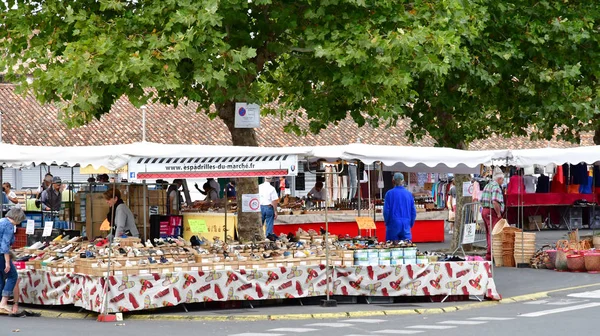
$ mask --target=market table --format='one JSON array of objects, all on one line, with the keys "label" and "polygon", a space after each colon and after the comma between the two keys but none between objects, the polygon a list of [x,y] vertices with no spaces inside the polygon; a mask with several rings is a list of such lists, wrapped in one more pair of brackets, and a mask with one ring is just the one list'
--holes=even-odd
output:
[{"label": "market table", "polygon": [[594,194],[580,194],[558,193],[527,193],[523,194],[506,194],[506,206],[511,207],[524,206],[528,207],[547,206],[558,206],[573,205],[573,203],[579,200],[585,200],[589,202],[596,202],[598,199],[598,195]]},{"label": "market table", "polygon": [[[448,217],[448,211],[432,211],[430,212],[421,212],[417,213],[417,219],[412,229],[413,242],[417,243],[440,242],[444,242],[444,230],[445,222]],[[274,230],[277,235],[295,232],[300,228],[306,231],[312,229],[319,233],[320,227],[325,228],[325,217],[323,212],[296,215],[279,215],[275,221]],[[333,211],[328,213],[329,233],[342,237],[347,234],[354,238],[358,233],[358,228],[355,219],[357,216],[355,211],[345,211],[343,212]],[[376,229],[375,233],[379,241],[385,241],[386,237],[386,230],[382,214],[377,214],[375,219]],[[368,231],[364,231],[360,234],[364,236],[369,236]]]},{"label": "market table", "polygon": [[[138,311],[182,304],[215,301],[281,299],[286,298],[294,299],[326,295],[326,267],[321,265],[245,270],[188,271],[160,274],[147,274],[131,276],[118,275],[110,276],[91,276],[80,274],[61,274],[45,270],[20,270],[21,286],[20,303],[43,305],[63,305],[72,304],[90,311],[98,312],[102,311],[102,296],[104,285],[108,280],[108,312],[119,312]],[[436,263],[389,266],[355,266],[335,267],[331,268],[331,295],[360,296],[431,296],[464,295],[484,297],[493,300],[500,300],[492,276],[490,262],[440,262]]]},{"label": "market table", "polygon": [[512,223],[516,222],[518,217],[517,212],[518,208],[523,208],[523,219],[532,216],[540,215],[550,220],[548,225],[552,228],[557,228],[561,225],[552,225],[552,223],[568,222],[565,217],[565,212],[560,210],[566,208],[571,208],[576,201],[583,200],[589,202],[597,202],[600,195],[592,194],[580,194],[558,193],[528,193],[523,194],[506,194],[507,219]]}]

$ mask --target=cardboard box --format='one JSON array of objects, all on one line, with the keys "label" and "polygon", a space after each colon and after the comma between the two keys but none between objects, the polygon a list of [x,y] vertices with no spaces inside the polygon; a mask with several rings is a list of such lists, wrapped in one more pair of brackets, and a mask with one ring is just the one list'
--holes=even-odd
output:
[{"label": "cardboard box", "polygon": [[537,230],[538,226],[541,230],[542,229],[544,224],[543,224],[541,216],[529,216],[528,219],[527,226],[526,224],[525,230]]}]

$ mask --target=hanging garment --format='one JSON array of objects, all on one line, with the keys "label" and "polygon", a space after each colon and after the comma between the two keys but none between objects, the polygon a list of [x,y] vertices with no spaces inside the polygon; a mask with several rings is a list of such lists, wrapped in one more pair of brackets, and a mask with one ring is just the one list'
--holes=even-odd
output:
[{"label": "hanging garment", "polygon": [[[331,204],[333,207],[334,202],[338,200],[340,191],[339,188],[339,182],[338,175],[334,174],[330,175],[330,176],[332,183],[332,193]],[[332,167],[331,168],[333,173],[337,172],[336,167],[334,166]]]},{"label": "hanging garment", "polygon": [[327,166],[326,168],[325,166],[326,180],[326,185],[327,189],[328,199],[331,200],[333,199],[333,179],[331,178],[332,168],[331,166]]},{"label": "hanging garment", "polygon": [[594,165],[593,170],[594,182],[594,186],[596,187],[600,187],[600,166]]},{"label": "hanging garment", "polygon": [[341,176],[342,181],[341,194],[341,199],[347,199],[348,197],[348,175],[343,175],[345,176]]},{"label": "hanging garment", "polygon": [[358,178],[357,171],[357,166],[355,165],[349,165],[348,169],[349,175],[348,173],[349,184],[349,188],[348,199],[352,199],[358,196],[356,194],[358,181],[357,178]]},{"label": "hanging garment", "polygon": [[587,181],[585,184],[581,184],[580,186],[579,193],[584,194],[592,194],[592,186],[594,181],[593,177],[589,176],[588,175]]},{"label": "hanging garment", "polygon": [[566,192],[565,183],[565,179],[563,169],[564,171],[564,166],[557,166],[556,169],[556,173],[553,178],[551,186],[551,192],[554,193],[564,193]]},{"label": "hanging garment", "polygon": [[536,193],[548,193],[550,190],[550,182],[549,177],[543,174],[538,178],[537,182]]},{"label": "hanging garment", "polygon": [[[567,185],[571,183],[570,179],[570,175],[571,165],[565,163],[565,164],[562,165],[562,170],[563,182]],[[558,175],[558,171],[557,169],[557,173]]]},{"label": "hanging garment", "polygon": [[472,190],[473,188],[472,195],[472,201],[475,202],[479,201],[481,192],[479,184],[479,182],[475,181],[471,184],[473,185]]},{"label": "hanging garment", "polygon": [[536,185],[538,181],[538,178],[534,176],[526,175],[528,176],[524,176],[523,179],[525,187],[525,193],[535,193],[536,189]]},{"label": "hanging garment", "polygon": [[570,172],[572,183],[581,185],[582,184],[586,184],[588,179],[589,174],[588,173],[587,164],[585,163],[581,163],[576,165],[571,165],[571,172]]},{"label": "hanging garment", "polygon": [[525,193],[525,189],[523,176],[515,175],[513,175],[510,179],[507,190],[507,194],[521,194]]}]

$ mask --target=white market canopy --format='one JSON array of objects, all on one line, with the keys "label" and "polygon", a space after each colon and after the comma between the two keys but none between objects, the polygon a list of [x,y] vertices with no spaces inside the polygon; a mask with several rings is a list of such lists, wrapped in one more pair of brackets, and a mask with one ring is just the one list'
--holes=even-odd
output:
[{"label": "white market canopy", "polygon": [[386,166],[388,170],[393,170],[406,172],[459,173],[469,174],[470,173],[479,173],[479,169],[480,165],[490,165],[493,160],[506,157],[508,154],[508,150],[498,151],[468,151],[448,148],[434,147],[412,147],[390,146],[377,146],[361,144],[353,144],[347,146],[345,153],[345,157],[359,160],[366,164],[372,164],[378,161],[382,162]]},{"label": "white market canopy", "polygon": [[600,146],[584,146],[586,147],[564,148],[543,148],[537,149],[511,150],[508,162],[512,165],[523,167],[529,167],[535,164],[542,165],[554,164],[561,165],[565,163],[572,164],[585,163],[592,164],[600,160]]},{"label": "white market canopy", "polygon": [[480,165],[490,165],[494,162],[506,161],[512,164],[522,166],[553,163],[557,164],[586,162],[592,163],[600,160],[600,146],[583,147],[564,149],[547,148],[524,150],[469,151],[435,147],[412,147],[353,144],[337,146],[293,147],[250,147],[162,144],[143,142],[120,145],[73,147],[24,146],[8,144],[0,144],[1,161],[3,167],[21,168],[46,164],[91,166],[95,168],[102,167],[114,171],[126,166],[132,158],[202,158],[225,157],[248,157],[290,155],[297,155],[298,159],[314,160],[318,159],[335,160],[339,159],[348,161],[359,160],[367,164],[382,162],[388,170],[432,172],[465,173],[477,172]]}]

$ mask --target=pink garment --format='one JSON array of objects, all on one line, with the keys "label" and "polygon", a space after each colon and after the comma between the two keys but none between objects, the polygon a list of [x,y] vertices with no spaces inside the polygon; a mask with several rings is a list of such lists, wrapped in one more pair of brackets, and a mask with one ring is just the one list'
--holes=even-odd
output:
[{"label": "pink garment", "polygon": [[472,194],[472,201],[477,202],[475,201],[479,201],[481,193],[480,186],[478,182],[476,181],[472,183],[473,187]]},{"label": "pink garment", "polygon": [[507,189],[507,194],[524,194],[525,192],[525,188],[523,176],[515,175],[513,175],[510,179]]}]

